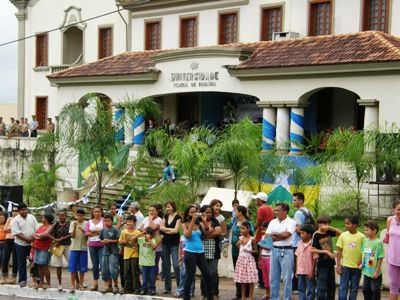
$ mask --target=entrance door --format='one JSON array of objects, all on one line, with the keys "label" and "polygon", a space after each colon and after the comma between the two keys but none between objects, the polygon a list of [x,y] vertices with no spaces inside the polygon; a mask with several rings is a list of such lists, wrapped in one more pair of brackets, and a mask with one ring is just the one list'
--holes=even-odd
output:
[{"label": "entrance door", "polygon": [[38,129],[45,129],[46,127],[47,113],[47,97],[36,97],[36,113],[38,124],[39,124]]},{"label": "entrance door", "polygon": [[197,93],[190,93],[188,94],[182,94],[178,95],[177,99],[178,109],[178,124],[182,123],[184,122],[185,126],[188,122],[189,128],[195,121],[199,121],[200,117],[199,108],[199,94]]}]

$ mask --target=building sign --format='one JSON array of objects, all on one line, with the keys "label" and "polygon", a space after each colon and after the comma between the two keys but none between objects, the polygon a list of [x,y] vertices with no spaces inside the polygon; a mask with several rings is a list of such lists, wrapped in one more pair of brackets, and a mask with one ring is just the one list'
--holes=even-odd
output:
[{"label": "building sign", "polygon": [[190,71],[186,72],[177,72],[171,73],[170,79],[173,84],[173,88],[186,88],[207,87],[216,87],[217,83],[219,80],[219,71],[203,72],[199,71],[199,62],[193,61],[190,65]]}]

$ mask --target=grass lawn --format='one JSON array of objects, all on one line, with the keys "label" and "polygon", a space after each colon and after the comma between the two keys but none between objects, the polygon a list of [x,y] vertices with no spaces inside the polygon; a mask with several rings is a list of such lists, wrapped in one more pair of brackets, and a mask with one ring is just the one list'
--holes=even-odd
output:
[{"label": "grass lawn", "polygon": [[[343,231],[346,231],[344,224],[344,219],[333,219],[331,225],[331,226],[339,229]],[[378,234],[378,238],[380,235],[380,231],[386,228],[386,219],[379,219],[378,222],[380,229],[379,233]],[[361,233],[364,233],[364,228],[363,224],[368,220],[362,220],[358,229]],[[336,250],[336,242],[338,238],[333,238],[334,247]]]}]

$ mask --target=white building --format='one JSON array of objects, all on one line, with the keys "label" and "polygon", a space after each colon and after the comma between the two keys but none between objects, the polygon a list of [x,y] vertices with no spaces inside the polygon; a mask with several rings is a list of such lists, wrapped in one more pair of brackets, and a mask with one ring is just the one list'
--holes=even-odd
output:
[{"label": "white building", "polygon": [[[120,0],[62,0],[9,0],[18,7],[19,32],[20,37],[33,35],[37,37],[20,42],[18,116],[36,114],[43,125],[47,116],[54,117],[67,102],[76,101],[93,92],[107,96],[118,110],[118,104],[127,94],[139,98],[151,96],[159,100],[164,109],[164,118],[170,118],[174,124],[184,121],[216,124],[224,120],[224,107],[230,103],[237,107],[240,114],[248,113],[255,119],[264,119],[264,148],[268,149],[275,141],[280,143],[301,140],[305,132],[316,132],[330,127],[351,126],[361,129],[381,121],[399,122],[398,111],[400,104],[397,100],[400,60],[400,40],[393,36],[400,36],[400,18],[395,18],[400,12],[400,2],[387,0],[196,0]],[[291,149],[283,149],[295,153],[299,150],[293,142]],[[133,136],[125,136],[126,143],[133,143]],[[143,124],[136,128],[140,133]],[[378,30],[386,33],[364,30]]]}]

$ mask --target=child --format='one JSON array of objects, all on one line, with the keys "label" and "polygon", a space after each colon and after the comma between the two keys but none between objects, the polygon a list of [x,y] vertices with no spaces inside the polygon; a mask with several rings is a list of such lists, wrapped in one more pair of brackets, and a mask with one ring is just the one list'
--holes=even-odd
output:
[{"label": "child", "polygon": [[237,247],[239,247],[239,256],[236,265],[234,276],[234,282],[241,284],[241,295],[246,295],[246,286],[249,286],[249,299],[252,299],[254,288],[254,284],[258,282],[258,272],[253,254],[257,254],[258,251],[255,239],[250,235],[251,225],[249,221],[244,221],[241,226],[241,235],[237,243]]},{"label": "child", "polygon": [[[183,264],[184,258],[184,249],[186,246],[186,240],[183,234],[180,238],[179,250],[178,255],[178,261],[180,265],[180,279],[179,286],[177,290],[176,297],[183,297],[185,281],[186,279],[186,270],[184,262]],[[193,280],[193,282],[191,286],[190,295],[192,297],[194,297],[195,289],[195,280]]]},{"label": "child", "polygon": [[75,281],[79,271],[79,290],[84,290],[83,281],[84,283],[84,275],[88,268],[87,238],[84,233],[84,229],[87,223],[84,219],[85,215],[84,209],[78,208],[76,212],[76,221],[70,223],[69,233],[71,233],[71,244],[69,261],[68,266],[68,270],[71,274],[71,293],[75,292]]},{"label": "child", "polygon": [[311,238],[314,232],[314,227],[310,224],[306,224],[301,227],[300,232],[300,240],[297,248],[295,252],[296,258],[296,277],[298,278],[298,282],[299,300],[314,299],[315,297],[315,261],[317,258],[319,256],[311,251],[312,243]]},{"label": "child", "polygon": [[379,226],[377,222],[371,220],[364,224],[364,228],[365,235],[368,239],[365,240],[362,249],[362,263],[360,267],[364,276],[363,281],[363,291],[364,299],[369,300],[379,300],[381,297],[380,292],[382,281],[382,272],[381,267],[384,256],[384,250],[382,242],[377,236],[379,230]]},{"label": "child", "polygon": [[[118,259],[119,251],[118,247],[119,237],[119,232],[113,225],[113,214],[107,213],[103,219],[104,227],[99,234],[99,238],[104,245],[102,256],[101,271],[102,269],[102,278],[104,282],[105,288],[104,293],[112,292],[115,294],[119,292],[118,285]],[[112,280],[114,284],[114,288],[112,288]]]},{"label": "child", "polygon": [[121,233],[119,240],[119,244],[123,246],[124,271],[125,285],[122,291],[121,289],[121,294],[133,293],[138,294],[140,289],[139,270],[139,251],[137,241],[138,237],[143,235],[140,231],[136,229],[136,217],[133,215],[129,215],[127,218],[125,223],[126,227]]},{"label": "child", "polygon": [[330,226],[331,218],[325,215],[321,215],[317,220],[318,230],[314,234],[312,240],[312,246],[311,251],[319,255],[317,262],[317,300],[335,300],[335,291],[336,287],[335,280],[335,255],[333,249],[332,237],[338,237],[342,233],[340,230]]},{"label": "child", "polygon": [[269,223],[268,221],[267,221],[262,224],[262,230],[263,238],[258,244],[258,246],[262,249],[259,253],[259,259],[258,263],[259,267],[262,271],[262,276],[264,285],[266,292],[265,296],[262,297],[261,300],[265,300],[270,298],[270,287],[269,278],[270,266],[271,250],[273,246],[273,242],[271,237],[269,236],[265,236],[265,233],[268,227]]},{"label": "child", "polygon": [[349,216],[345,218],[345,226],[347,231],[341,234],[337,242],[337,273],[340,274],[339,296],[338,300],[346,300],[350,284],[350,291],[349,300],[356,300],[361,274],[359,267],[362,257],[362,248],[365,238],[363,234],[357,231],[359,221],[357,216]]},{"label": "child", "polygon": [[155,238],[155,232],[150,226],[145,229],[145,237],[141,237],[138,239],[139,251],[139,265],[142,266],[142,286],[140,294],[142,295],[146,295],[148,291],[148,285],[150,295],[155,295],[156,293],[155,279],[156,273],[155,268],[156,250],[159,244]]},{"label": "child", "polygon": [[236,199],[235,198],[232,202],[232,213],[230,223],[226,225],[226,229],[227,229],[225,237],[222,241],[222,243],[228,243],[229,241],[230,230],[232,229],[233,225],[237,222],[235,214],[236,214],[237,207],[239,206],[239,201]]}]

